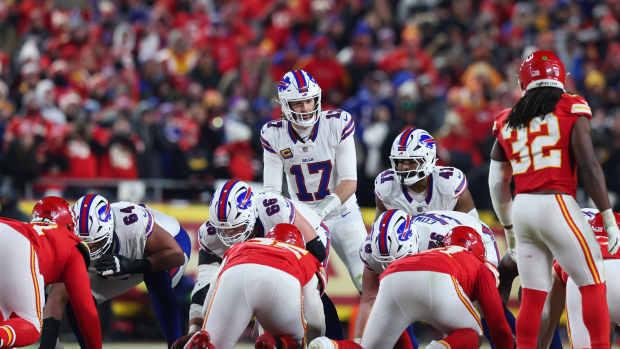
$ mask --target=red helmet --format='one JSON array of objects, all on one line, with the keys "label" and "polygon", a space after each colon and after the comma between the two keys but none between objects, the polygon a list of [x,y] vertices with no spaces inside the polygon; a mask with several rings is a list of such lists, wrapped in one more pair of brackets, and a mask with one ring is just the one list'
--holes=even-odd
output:
[{"label": "red helmet", "polygon": [[465,248],[472,253],[477,257],[483,261],[485,257],[485,250],[484,245],[480,236],[473,228],[466,226],[458,226],[453,228],[444,238],[443,242],[445,246],[460,246]]},{"label": "red helmet", "polygon": [[565,90],[566,71],[560,59],[556,56],[554,52],[545,50],[535,51],[526,58],[521,65],[519,73],[519,81],[521,90],[524,92],[537,87],[556,87]]},{"label": "red helmet", "polygon": [[277,225],[270,230],[265,236],[266,238],[270,238],[300,247],[305,248],[304,240],[298,228],[290,224],[286,224],[282,223]]},{"label": "red helmet", "polygon": [[67,227],[72,233],[74,229],[74,221],[69,209],[69,205],[67,201],[59,197],[53,196],[49,196],[41,199],[34,205],[31,218],[31,223],[40,222],[50,223],[51,222],[55,223],[62,227]]},{"label": "red helmet", "polygon": [[[603,237],[607,237],[607,233],[604,228],[602,216],[600,212],[594,215],[594,216],[590,218],[586,217],[593,231],[598,238],[598,236]],[[620,229],[620,214],[614,212],[614,215],[618,226]]]}]

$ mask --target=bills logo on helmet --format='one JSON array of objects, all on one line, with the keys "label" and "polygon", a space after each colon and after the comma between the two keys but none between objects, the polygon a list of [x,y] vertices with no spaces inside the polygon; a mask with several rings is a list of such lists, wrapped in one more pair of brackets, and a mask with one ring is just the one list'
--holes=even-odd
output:
[{"label": "bills logo on helmet", "polygon": [[409,239],[412,235],[413,234],[411,230],[411,217],[407,216],[407,220],[400,225],[398,229],[398,239],[401,241],[405,241]]},{"label": "bills logo on helmet", "polygon": [[280,80],[279,83],[278,89],[279,91],[283,91],[287,89],[291,83],[290,78],[287,76],[286,76]]},{"label": "bills logo on helmet", "polygon": [[103,206],[98,209],[98,212],[99,220],[103,222],[107,222],[111,217],[110,210],[110,205],[108,204],[104,206]]},{"label": "bills logo on helmet", "polygon": [[426,134],[422,134],[420,137],[420,142],[424,143],[426,146],[427,147],[431,149],[435,146],[435,139],[430,136]]},{"label": "bills logo on helmet", "polygon": [[237,198],[237,207],[241,209],[247,209],[252,203],[252,199],[253,195],[252,191],[250,187],[248,187],[248,190],[244,193],[240,194]]}]

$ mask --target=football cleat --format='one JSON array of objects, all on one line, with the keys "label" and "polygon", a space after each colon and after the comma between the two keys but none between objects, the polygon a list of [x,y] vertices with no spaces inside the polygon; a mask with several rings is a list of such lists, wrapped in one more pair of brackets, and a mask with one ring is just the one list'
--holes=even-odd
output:
[{"label": "football cleat", "polygon": [[290,336],[286,335],[282,336],[274,336],[269,333],[265,333],[256,339],[255,345],[255,349],[296,349],[300,347],[297,341]]}]

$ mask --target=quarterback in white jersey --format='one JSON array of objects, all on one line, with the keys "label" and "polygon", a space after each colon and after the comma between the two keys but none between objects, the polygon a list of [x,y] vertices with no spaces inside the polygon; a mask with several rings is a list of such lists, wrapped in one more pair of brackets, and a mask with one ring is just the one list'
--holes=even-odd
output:
[{"label": "quarterback in white jersey", "polygon": [[[383,231],[389,234],[395,234],[391,230],[403,228],[389,225],[397,220],[392,217],[404,217],[413,234],[417,235],[417,245],[420,252],[433,248],[442,247],[444,238],[455,226],[465,226],[473,228],[481,237],[485,250],[485,260],[490,269],[494,271],[499,278],[496,270],[499,260],[499,252],[492,230],[477,218],[465,213],[453,211],[431,211],[414,216],[407,215],[403,210],[393,209],[379,215],[359,252],[361,259],[365,265],[363,283],[363,289],[355,332],[355,338],[361,337],[363,329],[377,294],[379,285],[379,276],[385,269],[391,260],[381,261],[380,254],[380,232]],[[397,248],[397,244],[392,243],[390,246]],[[395,255],[391,251],[389,255]]]},{"label": "quarterback in white jersey", "polygon": [[[167,341],[170,345],[182,335],[181,322],[181,306],[177,304],[172,290],[179,282],[183,275],[191,253],[191,241],[187,233],[175,218],[147,206],[128,202],[118,202],[110,204],[103,196],[95,194],[89,194],[82,197],[71,207],[76,223],[76,235],[89,245],[93,262],[89,268],[92,294],[98,304],[124,293],[144,281],[151,296],[154,308]],[[66,300],[64,288],[54,287],[51,291],[45,309],[47,315],[61,318]]]},{"label": "quarterback in white jersey", "polygon": [[426,130],[409,128],[400,133],[394,140],[390,154],[390,160],[392,168],[381,172],[375,179],[376,216],[389,209],[402,209],[410,215],[414,215],[431,210],[452,210],[468,213],[477,218],[478,216],[472,197],[469,191],[466,177],[462,171],[453,167],[436,166],[436,141]]},{"label": "quarterback in white jersey", "polygon": [[329,233],[327,228],[313,210],[300,203],[294,203],[290,200],[278,194],[269,192],[253,193],[252,188],[245,182],[230,179],[215,191],[210,207],[210,218],[198,230],[199,254],[198,273],[192,295],[192,303],[190,307],[190,333],[194,332],[199,329],[204,317],[202,311],[206,296],[211,284],[215,279],[223,257],[226,251],[236,243],[245,241],[253,237],[262,237],[270,230],[278,224],[283,223],[292,224],[300,230],[306,242],[306,248],[325,266],[327,262],[327,256],[329,248]]},{"label": "quarterback in white jersey", "polygon": [[282,171],[285,175],[291,200],[302,202],[312,208],[329,228],[335,250],[345,264],[356,287],[361,291],[361,279],[363,267],[357,255],[357,251],[367,233],[355,195],[357,187],[356,154],[354,139],[355,124],[350,114],[340,109],[321,111],[321,89],[311,75],[301,69],[287,72],[279,83],[278,92],[284,119],[270,122],[264,125],[261,131],[261,142],[263,147],[264,173],[264,186],[267,191],[280,193],[282,188]]}]

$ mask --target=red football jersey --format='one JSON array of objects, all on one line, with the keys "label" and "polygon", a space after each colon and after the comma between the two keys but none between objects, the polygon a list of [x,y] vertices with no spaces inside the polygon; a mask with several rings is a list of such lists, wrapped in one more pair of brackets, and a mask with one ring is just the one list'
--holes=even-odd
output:
[{"label": "red football jersey", "polygon": [[320,262],[311,254],[306,250],[300,247],[271,239],[263,238],[255,238],[242,243],[236,244],[225,253],[224,257],[226,260],[224,268],[220,274],[230,267],[241,264],[259,264],[269,266],[283,271],[292,275],[297,278],[302,286],[306,284],[320,268]]},{"label": "red football jersey", "polygon": [[88,349],[101,348],[101,331],[99,317],[91,294],[90,281],[83,257],[76,246],[81,240],[72,232],[55,224],[37,223],[26,223],[10,219],[0,218],[0,222],[9,226],[29,239],[37,255],[41,274],[43,275],[45,284],[60,282],[64,283]]},{"label": "red football jersey", "polygon": [[591,117],[591,110],[585,99],[577,95],[563,94],[554,111],[542,117],[536,117],[532,119],[528,127],[517,129],[507,128],[506,121],[511,109],[503,110],[497,117],[493,126],[493,132],[511,164],[512,168],[516,194],[549,190],[556,190],[575,196],[577,181],[576,164],[572,156],[571,147],[571,135],[574,124],[579,116]]},{"label": "red football jersey", "polygon": [[418,254],[407,256],[392,262],[380,277],[381,280],[387,275],[398,272],[419,271],[432,271],[452,275],[458,282],[471,301],[478,301],[481,307],[487,323],[490,327],[491,336],[496,348],[513,348],[513,337],[505,317],[502,303],[498,292],[494,273],[481,261],[471,253],[458,246],[450,246],[442,248],[431,249]]}]

